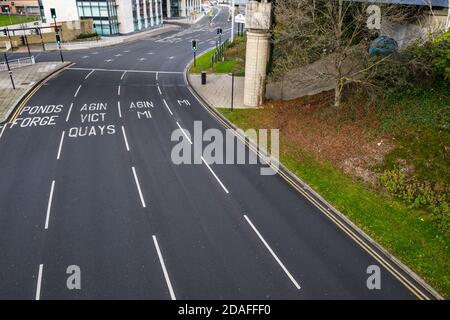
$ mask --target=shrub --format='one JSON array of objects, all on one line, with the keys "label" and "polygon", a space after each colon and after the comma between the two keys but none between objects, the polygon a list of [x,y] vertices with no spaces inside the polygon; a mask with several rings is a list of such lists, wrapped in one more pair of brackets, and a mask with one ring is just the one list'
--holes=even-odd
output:
[{"label": "shrub", "polygon": [[450,81],[450,30],[432,40],[432,54],[434,58],[434,65],[437,72],[441,75],[448,81]]},{"label": "shrub", "polygon": [[81,33],[80,36],[79,34],[77,38],[79,39],[83,39],[96,37],[98,36],[96,32],[92,32],[94,33]]},{"label": "shrub", "polygon": [[389,193],[396,198],[401,200],[407,204],[410,208],[422,208],[427,210],[431,213],[431,217],[441,231],[445,233],[450,233],[450,214],[448,200],[448,194],[447,190],[443,190],[438,186],[432,186],[427,182],[420,182],[414,177],[407,179],[404,173],[397,169],[383,171],[385,172],[380,176],[380,182]]}]

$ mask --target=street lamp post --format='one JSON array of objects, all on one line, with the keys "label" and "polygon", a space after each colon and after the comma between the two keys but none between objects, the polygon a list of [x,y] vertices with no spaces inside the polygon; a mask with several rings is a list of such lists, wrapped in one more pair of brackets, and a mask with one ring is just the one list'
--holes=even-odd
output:
[{"label": "street lamp post", "polygon": [[235,12],[234,14],[235,6],[235,0],[232,0],[232,9],[231,7],[232,12],[231,27],[231,36],[230,40],[232,44],[234,40],[234,32],[235,16]]}]

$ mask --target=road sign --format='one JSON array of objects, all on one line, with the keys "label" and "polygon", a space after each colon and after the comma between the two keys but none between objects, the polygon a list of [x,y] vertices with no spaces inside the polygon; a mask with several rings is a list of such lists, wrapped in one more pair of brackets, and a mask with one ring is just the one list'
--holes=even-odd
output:
[{"label": "road sign", "polygon": [[245,16],[243,14],[239,14],[235,16],[235,22],[238,23],[245,24]]},{"label": "road sign", "polygon": [[52,19],[56,19],[57,15],[56,17],[56,9],[54,8],[50,8],[51,15]]}]

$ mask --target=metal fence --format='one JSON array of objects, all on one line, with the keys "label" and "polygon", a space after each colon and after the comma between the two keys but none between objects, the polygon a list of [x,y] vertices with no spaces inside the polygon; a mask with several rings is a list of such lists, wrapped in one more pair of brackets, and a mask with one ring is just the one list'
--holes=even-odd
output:
[{"label": "metal fence", "polygon": [[217,48],[214,54],[212,55],[211,60],[212,65],[214,68],[214,64],[218,62],[223,58],[223,54],[224,52],[228,47],[230,43],[228,39],[227,40],[217,47]]},{"label": "metal fence", "polygon": [[[14,69],[18,68],[35,64],[35,60],[34,56],[32,56],[30,57],[23,58],[17,59],[9,60],[9,63],[10,69]],[[5,61],[1,62],[0,63],[0,71],[7,71],[8,69]]]},{"label": "metal fence", "polygon": [[[99,47],[105,47],[114,45],[119,44],[123,42],[123,39],[119,38],[115,39],[111,39],[105,40],[104,39],[97,41],[90,41],[72,42],[62,43],[60,47],[64,50],[79,50],[92,48]],[[58,47],[56,43],[52,43],[50,44],[45,44],[46,50],[56,50],[59,48]]]}]

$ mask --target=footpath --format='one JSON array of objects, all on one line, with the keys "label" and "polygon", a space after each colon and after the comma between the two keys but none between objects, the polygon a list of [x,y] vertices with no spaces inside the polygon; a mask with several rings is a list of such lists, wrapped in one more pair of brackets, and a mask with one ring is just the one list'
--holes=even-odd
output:
[{"label": "footpath", "polygon": [[72,63],[68,62],[63,63],[59,62],[43,62],[11,70],[16,89],[13,89],[9,73],[6,71],[0,73],[0,123],[5,122],[18,104],[22,101],[31,90],[49,76]]}]

